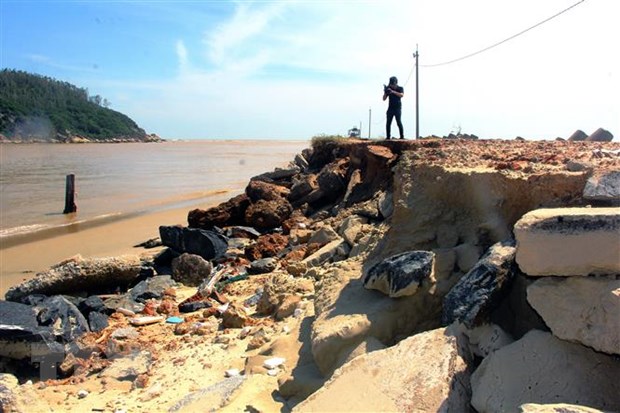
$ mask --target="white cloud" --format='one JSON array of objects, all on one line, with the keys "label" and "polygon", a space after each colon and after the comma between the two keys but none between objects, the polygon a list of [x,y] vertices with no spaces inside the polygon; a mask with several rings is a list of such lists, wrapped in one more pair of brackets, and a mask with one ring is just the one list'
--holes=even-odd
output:
[{"label": "white cloud", "polygon": [[[404,85],[414,63],[412,53],[419,42],[421,64],[436,63],[464,55],[507,37],[572,4],[574,0],[495,2],[490,0],[417,2],[392,0],[383,2],[320,1],[237,3],[233,15],[204,33],[202,50],[187,49],[189,41],[177,40],[175,52],[180,70],[175,78],[144,84],[146,93],[142,99],[136,90],[140,85],[130,86],[136,92],[126,108],[142,125],[167,137],[212,137],[243,138],[247,137],[302,138],[318,133],[342,133],[362,120],[364,136],[367,131],[368,109],[373,108],[372,136],[383,135],[385,104],[381,99],[381,84],[395,74]],[[522,136],[534,138],[551,138],[570,135],[577,127],[589,132],[601,126],[620,134],[617,94],[618,58],[610,42],[619,33],[609,9],[619,9],[612,0],[601,0],[597,2],[586,2],[562,16],[500,47],[455,64],[434,68],[420,67],[420,107],[422,135],[448,133],[456,126],[485,138]],[[415,124],[415,81],[413,76],[406,85],[403,116],[407,136],[413,136]]]}]

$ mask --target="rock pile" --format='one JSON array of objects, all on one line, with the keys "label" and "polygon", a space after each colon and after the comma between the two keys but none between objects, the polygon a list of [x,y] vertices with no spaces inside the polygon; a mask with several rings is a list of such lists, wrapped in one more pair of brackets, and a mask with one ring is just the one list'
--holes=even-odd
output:
[{"label": "rock pile", "polygon": [[[224,381],[201,388],[167,406],[172,411],[192,408],[215,396],[222,407],[253,384],[265,386],[259,377],[277,377],[277,391],[295,411],[393,410],[402,411],[537,411],[541,405],[564,403],[603,410],[620,410],[614,378],[620,376],[619,280],[620,274],[620,211],[612,206],[620,197],[615,189],[620,171],[620,149],[615,143],[499,141],[450,139],[409,142],[316,141],[287,167],[252,178],[244,193],[211,209],[189,211],[187,227],[160,227],[163,249],[152,259],[128,259],[133,265],[118,264],[65,263],[12,290],[0,308],[0,315],[20,313],[24,316],[0,334],[8,342],[23,342],[21,331],[57,344],[66,355],[58,367],[65,378],[96,373],[107,380],[129,381],[144,400],[156,400],[164,390],[146,387],[157,360],[155,346],[172,351],[180,346],[175,338],[209,337],[212,344],[228,348],[243,347],[245,365],[221,370]],[[105,273],[105,292],[82,279],[100,280]],[[142,337],[150,331],[162,332],[152,343]],[[58,296],[83,291],[79,300]]]}]

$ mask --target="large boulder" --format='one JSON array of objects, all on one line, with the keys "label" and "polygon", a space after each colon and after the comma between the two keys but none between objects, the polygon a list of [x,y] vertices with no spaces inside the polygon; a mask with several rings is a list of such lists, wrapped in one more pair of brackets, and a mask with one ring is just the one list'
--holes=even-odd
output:
[{"label": "large boulder", "polygon": [[419,287],[422,285],[423,281],[431,277],[434,253],[427,251],[411,251],[389,257],[371,267],[367,272],[363,281],[365,288],[378,290],[391,297],[398,297],[415,294]]},{"label": "large boulder", "polygon": [[613,135],[608,131],[602,128],[598,128],[598,129],[586,138],[585,141],[594,142],[611,142],[613,139]]},{"label": "large boulder", "polygon": [[472,391],[472,405],[478,412],[516,412],[521,405],[527,403],[566,403],[582,405],[608,411],[616,411],[620,409],[620,393],[617,388],[617,379],[620,375],[620,363],[614,357],[599,353],[580,345],[559,340],[549,333],[532,330],[521,339],[492,353],[486,357],[471,377]]},{"label": "large boulder", "polygon": [[620,354],[620,281],[614,277],[570,277],[566,278],[554,277],[540,279],[528,287],[527,292],[528,301],[542,317],[555,336],[561,339],[580,343],[591,347],[598,351],[614,354]]},{"label": "large boulder", "polygon": [[577,129],[568,139],[568,141],[585,141],[588,136],[584,131]]},{"label": "large boulder", "polygon": [[347,173],[349,162],[348,158],[342,158],[325,166],[318,175],[317,180],[319,187],[322,192],[324,202],[332,202],[344,195],[344,192],[347,186]]},{"label": "large boulder", "polygon": [[496,307],[504,296],[509,285],[515,273],[514,259],[515,255],[515,249],[513,240],[494,244],[475,266],[459,280],[444,298],[442,322],[445,326],[455,321],[460,322],[471,328],[488,321],[491,310]]},{"label": "large boulder", "polygon": [[293,412],[338,411],[385,411],[446,412],[465,412],[469,410],[470,392],[469,372],[467,368],[468,356],[460,347],[455,333],[449,328],[441,328],[412,336],[389,348],[361,355],[339,368],[325,385],[303,402],[294,408]]},{"label": "large boulder", "polygon": [[15,359],[31,359],[33,355],[44,356],[57,354],[64,357],[63,347],[58,343],[56,343],[52,326],[40,326],[37,317],[37,312],[34,307],[24,304],[0,300],[0,356]]},{"label": "large boulder", "polygon": [[269,201],[277,200],[281,198],[287,198],[290,192],[288,188],[278,185],[257,180],[250,181],[245,190],[246,194],[250,198],[251,202],[256,202],[262,199]]},{"label": "large boulder", "polygon": [[178,226],[160,226],[159,229],[161,241],[164,245],[181,254],[186,253],[198,255],[206,260],[210,260],[220,258],[225,254],[228,247],[227,238],[213,231],[194,228],[190,228]]},{"label": "large boulder", "polygon": [[597,274],[620,274],[620,261],[618,251],[620,251],[620,238],[617,234],[620,230],[620,210],[616,208],[559,208],[557,209],[538,209],[525,214],[515,225],[514,230],[517,243],[516,261],[523,272],[531,276],[565,276]]},{"label": "large boulder", "polygon": [[188,214],[188,225],[193,228],[212,229],[214,226],[219,227],[234,225],[245,225],[245,211],[250,204],[250,200],[246,194],[241,194],[215,207],[210,208],[206,210],[200,209],[191,210]]},{"label": "large boulder", "polygon": [[607,201],[616,202],[620,201],[620,171],[608,171],[610,172],[603,173],[590,177],[586,183],[583,194],[584,199],[598,201]]},{"label": "large boulder", "polygon": [[[288,197],[289,201],[294,204],[301,200],[313,191],[317,189],[318,185],[317,178],[315,174],[308,174],[306,175],[302,175],[293,185],[290,190]],[[303,201],[299,203],[300,205]]]},{"label": "large boulder", "polygon": [[280,198],[281,199],[267,200],[258,200],[257,202],[250,205],[245,212],[245,221],[251,226],[260,230],[266,230],[275,228],[281,226],[284,221],[289,218],[293,210],[292,206],[286,199]]},{"label": "large boulder", "polygon": [[52,267],[46,271],[37,274],[31,279],[8,289],[5,296],[8,301],[18,301],[27,295],[34,294],[54,295],[59,294],[73,294],[85,292],[89,295],[102,293],[119,288],[124,288],[133,282],[140,274],[143,264],[139,256],[131,255],[117,257],[84,259],[79,255]]},{"label": "large boulder", "polygon": [[213,269],[213,265],[208,261],[198,255],[185,253],[172,260],[172,279],[187,286],[199,286],[211,273]]}]

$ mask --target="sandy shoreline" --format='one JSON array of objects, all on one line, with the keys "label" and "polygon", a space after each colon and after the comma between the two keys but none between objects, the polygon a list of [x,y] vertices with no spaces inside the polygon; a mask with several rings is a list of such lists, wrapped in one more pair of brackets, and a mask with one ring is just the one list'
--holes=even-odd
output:
[{"label": "sandy shoreline", "polygon": [[209,203],[203,203],[166,210],[154,212],[119,220],[71,233],[63,234],[18,245],[0,249],[0,296],[3,297],[8,288],[32,277],[38,272],[45,270],[51,266],[69,257],[80,254],[84,257],[100,257],[147,253],[154,251],[132,246],[159,235],[158,231],[159,225],[187,225],[187,213],[193,208],[208,208],[236,195],[236,192],[226,192],[211,199]]}]

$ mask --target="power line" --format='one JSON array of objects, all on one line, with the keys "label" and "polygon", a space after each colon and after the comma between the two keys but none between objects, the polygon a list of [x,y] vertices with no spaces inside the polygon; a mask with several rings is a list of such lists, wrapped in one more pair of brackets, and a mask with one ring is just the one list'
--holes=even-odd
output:
[{"label": "power line", "polygon": [[453,63],[469,58],[487,51],[511,40],[541,25],[553,19],[570,10],[580,4],[586,0],[581,0],[576,3],[563,10],[544,20],[505,39],[480,50],[458,58],[448,61],[440,63],[435,64],[423,65],[419,65],[422,67],[435,67],[449,64]]}]

